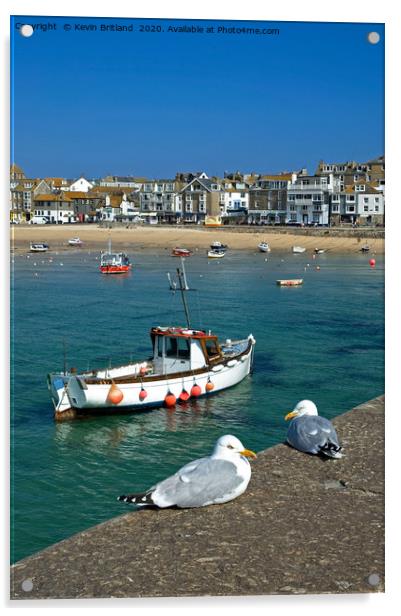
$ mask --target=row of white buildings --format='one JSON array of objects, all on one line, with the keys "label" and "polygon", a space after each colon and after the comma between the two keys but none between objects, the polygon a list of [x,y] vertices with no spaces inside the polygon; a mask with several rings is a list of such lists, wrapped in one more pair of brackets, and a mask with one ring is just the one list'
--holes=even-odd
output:
[{"label": "row of white buildings", "polygon": [[305,169],[297,172],[270,175],[258,174],[226,173],[223,178],[209,177],[205,172],[193,173],[178,173],[174,179],[151,180],[144,178],[108,176],[99,180],[89,180],[83,176],[73,180],[58,178],[28,179],[18,165],[12,164],[10,182],[10,205],[11,219],[18,222],[42,216],[52,223],[68,222],[123,221],[149,220],[160,223],[186,222],[195,224],[205,222],[209,217],[227,222],[246,224],[326,225],[344,223],[379,225],[384,223],[385,195],[385,177],[384,156],[364,163],[350,162],[338,164],[328,164],[321,161],[314,175],[309,175]]}]

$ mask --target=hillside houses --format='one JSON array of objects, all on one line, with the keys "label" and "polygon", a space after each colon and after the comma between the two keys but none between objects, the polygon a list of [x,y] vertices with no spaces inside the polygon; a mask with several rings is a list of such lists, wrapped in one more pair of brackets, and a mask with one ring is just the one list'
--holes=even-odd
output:
[{"label": "hillside houses", "polygon": [[43,216],[49,222],[59,224],[69,222],[93,223],[98,222],[125,223],[151,220],[160,224],[204,224],[208,217],[218,217],[225,224],[323,226],[343,224],[362,225],[383,225],[385,213],[385,161],[383,156],[362,163],[351,161],[340,163],[319,162],[315,174],[311,175],[304,169],[276,174],[260,173],[225,172],[223,177],[208,176],[206,172],[177,172],[174,178],[147,178],[131,176],[110,176],[89,180],[83,176],[73,180],[60,177],[27,178],[23,170],[15,163],[10,167],[10,219],[14,222],[28,222],[35,216]]}]

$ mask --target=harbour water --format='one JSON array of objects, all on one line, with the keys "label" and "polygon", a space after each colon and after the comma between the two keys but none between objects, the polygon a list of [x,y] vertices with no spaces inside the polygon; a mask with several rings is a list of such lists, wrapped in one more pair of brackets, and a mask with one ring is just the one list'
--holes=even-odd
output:
[{"label": "harbour water", "polygon": [[[187,293],[193,327],[214,330],[222,339],[244,337],[252,333],[256,339],[254,374],[230,390],[168,410],[163,408],[134,414],[86,418],[58,424],[53,421],[53,408],[46,385],[46,373],[64,368],[64,340],[67,366],[82,370],[151,356],[149,332],[151,325],[181,325],[186,323],[179,294],[169,291],[166,271],[173,274],[180,261],[170,257],[168,251],[128,251],[134,264],[131,274],[120,276],[103,276],[98,272],[99,254],[82,249],[39,255],[23,253],[13,255],[12,306],[12,561],[16,561],[74,533],[127,511],[127,506],[115,501],[118,494],[145,489],[191,459],[208,454],[216,439],[224,433],[236,434],[249,449],[261,450],[285,440],[286,426],[283,417],[303,397],[314,400],[323,416],[332,417],[384,392],[384,263],[380,256],[374,269],[369,266],[369,257],[361,254],[339,256],[328,253],[318,256],[231,251],[222,259],[208,260],[203,250],[186,260],[188,281],[193,289]],[[280,288],[274,283],[278,278],[304,278],[302,287]]]}]

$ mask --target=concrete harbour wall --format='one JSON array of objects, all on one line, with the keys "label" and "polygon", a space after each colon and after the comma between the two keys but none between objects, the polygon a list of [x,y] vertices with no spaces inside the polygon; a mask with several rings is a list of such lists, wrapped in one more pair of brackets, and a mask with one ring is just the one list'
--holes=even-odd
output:
[{"label": "concrete harbour wall", "polygon": [[344,447],[345,455],[341,460],[326,460],[302,454],[282,444],[259,453],[253,464],[252,479],[245,494],[230,503],[198,509],[133,511],[73,536],[15,564],[11,569],[11,599],[194,596],[327,593],[364,593],[384,591],[384,395],[357,407],[335,419],[334,423]]}]

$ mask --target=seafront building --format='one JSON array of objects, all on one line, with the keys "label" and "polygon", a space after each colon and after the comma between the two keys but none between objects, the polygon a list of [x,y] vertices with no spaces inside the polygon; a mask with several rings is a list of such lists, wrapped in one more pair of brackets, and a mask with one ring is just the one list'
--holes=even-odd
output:
[{"label": "seafront building", "polygon": [[383,225],[385,216],[385,160],[382,156],[366,162],[329,163],[320,161],[314,175],[308,174],[307,170],[287,171],[277,174],[225,172],[223,177],[209,177],[205,171],[193,172],[177,172],[175,178],[153,179],[131,176],[108,176],[98,179],[88,179],[83,176],[71,180],[59,177],[27,178],[23,170],[14,162],[10,169],[10,221],[15,222],[35,222],[34,217],[41,217],[51,223],[85,222],[130,223],[147,222],[161,224],[207,224],[208,219],[220,220],[223,224],[321,226],[344,224],[361,225]]}]

